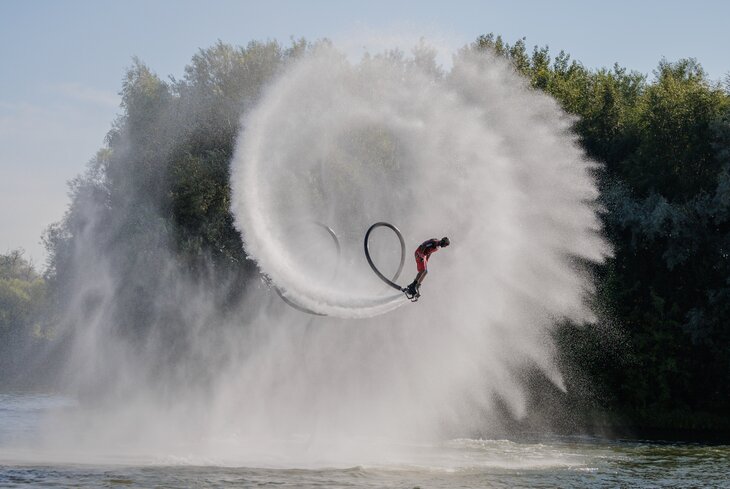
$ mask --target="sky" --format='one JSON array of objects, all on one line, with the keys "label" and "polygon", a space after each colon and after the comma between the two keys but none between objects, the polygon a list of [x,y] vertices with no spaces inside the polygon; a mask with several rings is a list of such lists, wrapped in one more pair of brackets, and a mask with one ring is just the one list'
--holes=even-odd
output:
[{"label": "sky", "polygon": [[67,182],[83,171],[86,164],[104,144],[104,138],[118,112],[122,77],[136,55],[160,76],[181,78],[186,64],[197,51],[220,41],[242,46],[253,40],[330,39],[354,58],[365,49],[375,51],[395,46],[406,48],[422,38],[444,47],[438,59],[447,65],[452,51],[475,40],[479,35],[493,32],[511,43],[524,36],[528,46],[549,46],[553,54],[563,50],[590,69],[619,65],[650,75],[662,58],[672,61],[687,57],[696,57],[713,80],[723,80],[730,72],[730,28],[730,0],[658,1],[643,0],[584,1],[452,1],[238,0],[167,0],[83,1],[0,0],[0,158],[0,254],[19,247],[42,269],[46,255],[40,240],[44,228],[62,218],[68,203]]}]

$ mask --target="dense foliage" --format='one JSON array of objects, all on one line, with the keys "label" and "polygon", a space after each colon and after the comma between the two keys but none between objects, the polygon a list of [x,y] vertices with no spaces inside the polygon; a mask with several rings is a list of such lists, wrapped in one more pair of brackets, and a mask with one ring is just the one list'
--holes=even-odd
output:
[{"label": "dense foliage", "polygon": [[[89,321],[103,313],[125,336],[145,336],[151,322],[165,325],[171,346],[182,342],[186,332],[180,330],[178,280],[182,273],[205,289],[207,283],[220,311],[239,297],[246,286],[253,266],[246,259],[230,213],[229,164],[242,115],[256,100],[264,86],[287,60],[305,48],[305,43],[294,43],[287,49],[274,42],[252,43],[241,49],[220,43],[195,55],[182,80],[163,81],[136,58],[121,84],[122,112],[107,137],[107,145],[90,163],[87,172],[71,183],[71,205],[63,221],[47,231],[46,238],[50,252],[49,279],[54,293],[51,299],[60,305],[70,302],[80,286],[90,288],[81,308],[85,316],[75,315],[70,321]],[[116,297],[113,306],[101,305],[101,290]],[[224,289],[217,286],[222,282],[238,284]],[[232,296],[212,292],[219,290],[230,291]]]},{"label": "dense foliage", "polygon": [[534,87],[550,93],[567,111],[579,117],[575,126],[588,155],[605,165],[600,175],[606,232],[614,247],[614,258],[596,272],[600,289],[598,300],[606,319],[614,321],[624,335],[596,335],[592,332],[569,326],[560,331],[564,352],[601,384],[606,394],[601,400],[627,423],[641,427],[730,429],[726,413],[730,412],[730,204],[730,94],[717,83],[711,82],[695,60],[661,61],[652,81],[618,67],[591,72],[562,52],[552,60],[547,48],[526,51],[524,39],[510,45],[489,34],[476,40],[476,48],[493,50],[510,60]]},{"label": "dense foliage", "polygon": [[0,373],[0,381],[6,382],[15,380],[23,373],[19,365],[25,352],[37,342],[42,342],[47,333],[42,320],[45,306],[46,284],[20,250],[16,250],[0,255]]},{"label": "dense foliage", "polygon": [[[722,427],[730,429],[730,332],[730,96],[720,85],[710,81],[695,60],[661,61],[652,79],[621,68],[589,70],[562,52],[553,59],[546,47],[527,52],[524,39],[510,45],[489,34],[478,39],[469,49],[492,51],[510,60],[534,88],[551,94],[566,111],[576,115],[575,128],[588,155],[604,165],[600,173],[605,230],[614,247],[614,257],[595,271],[599,288],[595,303],[603,313],[604,330],[567,324],[559,330],[558,339],[566,362],[585,374],[598,393],[592,406],[608,410],[620,422],[639,427],[688,428]],[[108,274],[118,310],[124,312],[124,330],[143,335],[146,319],[175,313],[174,297],[166,304],[150,299],[149,290],[162,288],[170,275],[170,261],[202,283],[227,281],[238,285],[221,290],[242,291],[253,275],[230,215],[229,163],[242,116],[256,101],[268,81],[289,61],[309,48],[303,41],[284,48],[275,42],[253,43],[242,49],[220,43],[195,55],[181,80],[163,81],[136,59],[122,82],[122,113],[108,136],[107,145],[91,162],[87,172],[71,184],[72,203],[63,221],[48,230],[50,304],[57,310],[70,299],[69,292],[83,273]],[[18,277],[2,268],[0,334],[33,324],[34,313],[30,304],[44,293],[37,276]],[[93,311],[96,298],[92,289],[79,307]],[[103,270],[88,270],[95,256],[107,256]],[[237,297],[215,297],[222,308]],[[171,342],[182,335],[172,330]]]}]

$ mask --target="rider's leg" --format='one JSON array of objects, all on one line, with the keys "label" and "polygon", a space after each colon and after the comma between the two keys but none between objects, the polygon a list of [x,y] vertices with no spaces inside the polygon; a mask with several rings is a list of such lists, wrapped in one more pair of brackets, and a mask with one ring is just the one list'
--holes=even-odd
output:
[{"label": "rider's leg", "polygon": [[420,286],[428,272],[429,271],[425,268],[421,271],[419,271],[417,275],[415,280],[416,284],[417,287],[421,287]]},{"label": "rider's leg", "polygon": [[407,287],[409,293],[415,295],[417,287],[418,287],[423,279],[426,269],[426,261],[424,260],[424,256],[420,254],[418,250],[414,253],[418,273],[416,277],[412,283]]}]

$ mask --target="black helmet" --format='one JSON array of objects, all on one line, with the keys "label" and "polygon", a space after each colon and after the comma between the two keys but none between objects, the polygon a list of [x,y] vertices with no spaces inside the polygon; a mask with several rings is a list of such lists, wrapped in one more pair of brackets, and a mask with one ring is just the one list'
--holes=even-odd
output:
[{"label": "black helmet", "polygon": [[444,237],[440,240],[439,244],[441,247],[445,247],[450,245],[450,242],[448,237]]}]

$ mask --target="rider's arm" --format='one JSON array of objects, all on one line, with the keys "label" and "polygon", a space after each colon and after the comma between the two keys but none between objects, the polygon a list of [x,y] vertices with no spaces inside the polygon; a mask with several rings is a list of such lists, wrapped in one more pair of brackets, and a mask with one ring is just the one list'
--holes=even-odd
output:
[{"label": "rider's arm", "polygon": [[424,251],[429,254],[434,252],[438,250],[440,248],[439,241],[435,239],[432,239],[428,241],[422,246],[424,247]]}]

